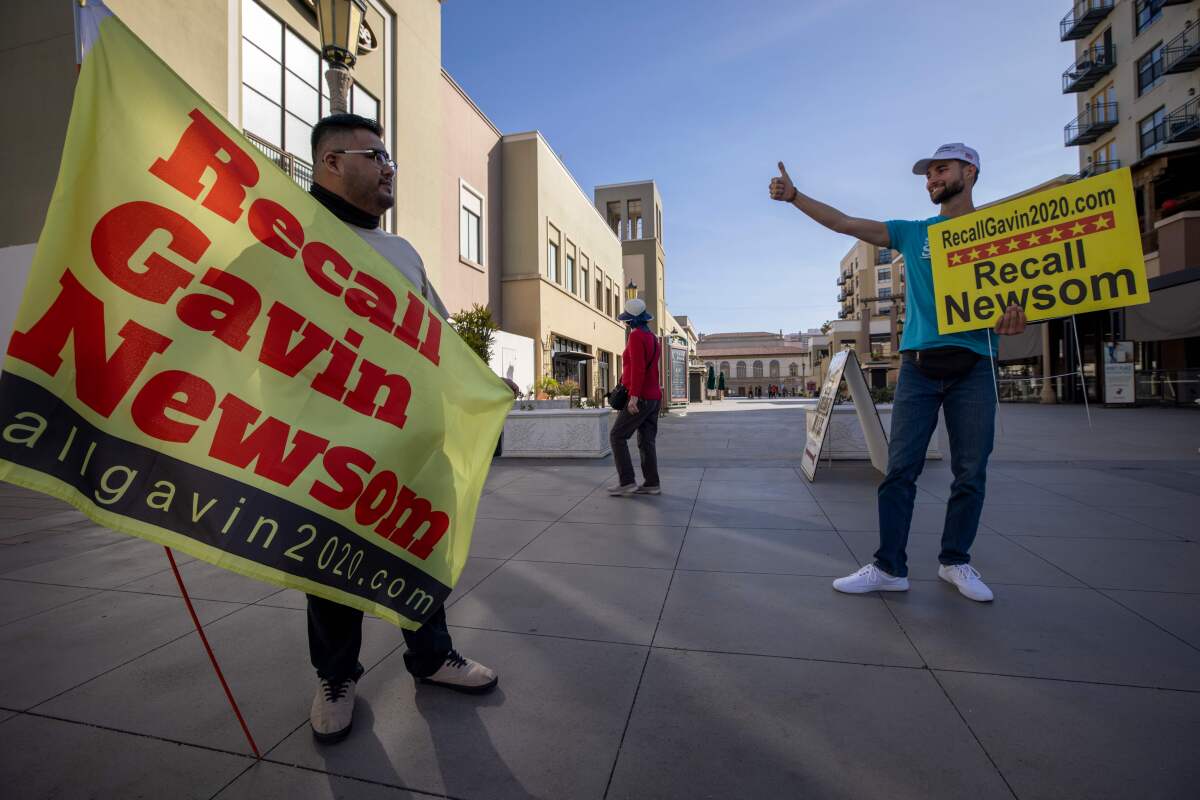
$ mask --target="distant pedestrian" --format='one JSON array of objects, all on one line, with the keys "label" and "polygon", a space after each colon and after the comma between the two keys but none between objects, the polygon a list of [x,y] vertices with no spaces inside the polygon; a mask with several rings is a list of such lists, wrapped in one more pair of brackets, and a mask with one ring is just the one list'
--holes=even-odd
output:
[{"label": "distant pedestrian", "polygon": [[[952,482],[941,542],[939,577],[955,586],[961,594],[975,601],[991,601],[994,595],[970,562],[969,550],[975,538],[985,496],[986,465],[993,446],[996,403],[995,346],[985,330],[940,335],[936,315],[928,226],[975,211],[971,195],[981,170],[978,152],[960,142],[940,146],[931,157],[918,160],[912,174],[925,176],[929,199],[941,208],[938,216],[916,221],[894,220],[885,222],[851,217],[798,191],[782,163],[768,187],[771,199],[789,203],[823,226],[880,247],[899,250],[906,262],[906,319],[900,347],[902,363],[894,400],[886,477],[878,487],[880,545],[871,563],[832,584],[840,592],[908,591],[906,549],[917,490],[916,481],[923,468],[928,444],[937,426],[939,409],[943,411],[950,439]],[[1026,328],[1023,308],[1015,303],[1006,309],[995,328],[998,334],[1019,334]]]},{"label": "distant pedestrian", "polygon": [[[610,441],[619,481],[608,490],[610,495],[617,496],[636,494],[657,495],[661,493],[656,454],[656,439],[659,413],[662,397],[658,366],[660,350],[658,338],[649,330],[648,324],[653,318],[642,299],[627,300],[623,313],[617,318],[628,325],[630,331],[622,357],[623,366],[621,382],[629,392],[628,405],[621,410],[611,430]],[[641,487],[637,485],[627,441],[635,431],[637,436],[643,480]]]}]

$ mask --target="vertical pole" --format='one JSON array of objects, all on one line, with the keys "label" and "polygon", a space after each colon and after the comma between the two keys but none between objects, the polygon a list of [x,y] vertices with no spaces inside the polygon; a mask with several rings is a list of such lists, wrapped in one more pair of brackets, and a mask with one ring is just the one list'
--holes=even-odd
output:
[{"label": "vertical pole", "polygon": [[261,755],[219,666],[196,614],[170,548],[164,548],[188,611],[223,689],[255,757],[261,759]]},{"label": "vertical pole", "polygon": [[1078,326],[1076,315],[1071,315],[1072,329],[1075,344],[1078,374],[1081,382],[1081,387],[1089,426],[1089,430],[1092,430],[1092,420],[1090,414],[1090,408],[1087,393],[1086,381],[1083,369],[1083,362],[1081,352],[1081,348],[1078,333]]}]

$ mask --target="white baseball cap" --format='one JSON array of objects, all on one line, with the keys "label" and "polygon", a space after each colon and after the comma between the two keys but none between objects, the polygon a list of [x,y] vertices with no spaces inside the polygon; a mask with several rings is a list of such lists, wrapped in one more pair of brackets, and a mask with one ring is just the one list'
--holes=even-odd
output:
[{"label": "white baseball cap", "polygon": [[913,175],[924,175],[932,161],[939,160],[961,160],[976,167],[977,172],[980,168],[980,158],[978,152],[972,148],[960,142],[942,144],[931,157],[918,160],[913,167]]}]

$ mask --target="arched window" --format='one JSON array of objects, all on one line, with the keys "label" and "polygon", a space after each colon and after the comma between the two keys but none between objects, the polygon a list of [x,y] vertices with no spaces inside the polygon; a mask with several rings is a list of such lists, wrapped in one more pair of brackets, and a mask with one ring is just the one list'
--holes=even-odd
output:
[{"label": "arched window", "polygon": [[770,377],[775,378],[780,377],[780,362],[776,360],[772,360],[769,365],[769,373]]},{"label": "arched window", "polygon": [[743,361],[738,361],[736,369],[736,377],[741,378],[746,378],[746,363]]},{"label": "arched window", "polygon": [[795,361],[789,364],[789,377],[798,377],[798,365]]},{"label": "arched window", "polygon": [[763,377],[763,365],[761,361],[755,361],[753,364],[753,377],[758,378]]},{"label": "arched window", "polygon": [[729,376],[731,375],[730,368],[730,363],[726,361],[722,361],[720,365],[720,373]]}]

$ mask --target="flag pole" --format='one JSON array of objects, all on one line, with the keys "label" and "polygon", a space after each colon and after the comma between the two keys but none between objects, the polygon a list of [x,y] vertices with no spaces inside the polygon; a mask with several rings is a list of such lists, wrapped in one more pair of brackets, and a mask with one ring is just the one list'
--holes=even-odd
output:
[{"label": "flag pole", "polygon": [[262,755],[259,751],[233,695],[225,679],[196,614],[170,548],[164,547],[174,575],[189,613],[228,700],[256,759],[262,760]]}]

